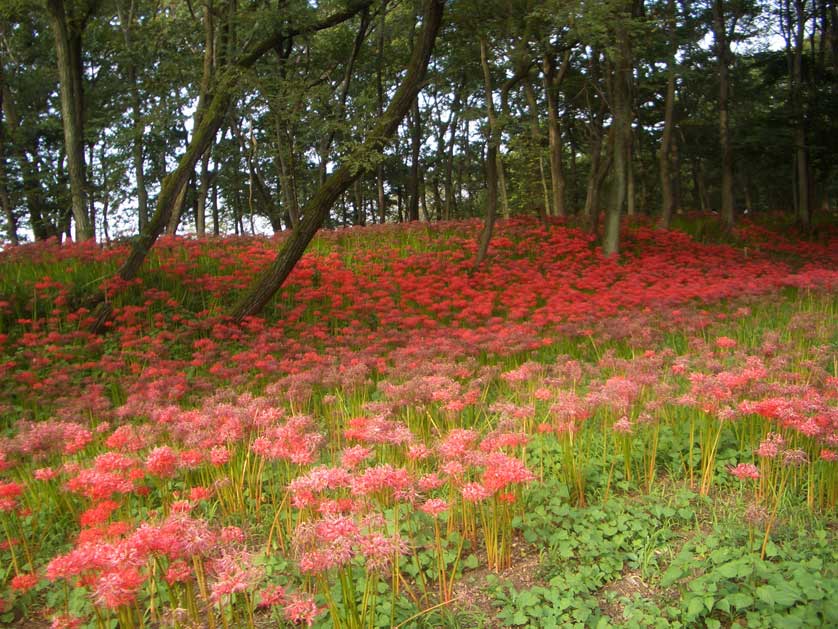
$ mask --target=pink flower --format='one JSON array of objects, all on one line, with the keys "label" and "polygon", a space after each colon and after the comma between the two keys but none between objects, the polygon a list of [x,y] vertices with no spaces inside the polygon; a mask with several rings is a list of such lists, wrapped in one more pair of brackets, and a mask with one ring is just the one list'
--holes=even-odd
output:
[{"label": "pink flower", "polygon": [[25,592],[36,586],[40,578],[35,574],[19,574],[12,578],[11,583],[11,588],[16,591]]},{"label": "pink flower", "polygon": [[94,590],[94,597],[97,603],[113,610],[125,605],[129,605],[135,601],[138,592],[146,579],[137,568],[128,567],[126,568],[119,568],[104,573],[97,581]]},{"label": "pink flower", "polygon": [[215,466],[219,466],[227,463],[230,458],[230,452],[225,446],[215,446],[210,450],[210,454],[209,456],[211,464]]},{"label": "pink flower", "polygon": [[769,432],[765,439],[760,443],[756,453],[760,458],[773,458],[785,447],[785,439],[778,433]]},{"label": "pink flower", "polygon": [[227,526],[222,529],[220,535],[221,541],[226,544],[242,544],[245,540],[245,535],[242,529],[236,526]]},{"label": "pink flower", "polygon": [[43,481],[49,481],[58,476],[58,472],[51,468],[47,467],[34,470],[33,476],[36,480]]},{"label": "pink flower", "polygon": [[465,501],[474,503],[482,501],[490,497],[493,492],[481,484],[473,482],[464,485],[461,489],[461,493]]},{"label": "pink flower", "polygon": [[259,607],[266,607],[283,606],[286,602],[286,596],[284,588],[279,585],[270,585],[260,592],[260,600]]},{"label": "pink flower", "polygon": [[154,475],[163,478],[167,478],[173,476],[178,466],[179,460],[177,455],[169,446],[160,446],[152,450],[147,456],[145,465],[147,470]]},{"label": "pink flower", "polygon": [[309,627],[313,626],[314,619],[324,610],[318,607],[312,596],[299,592],[297,592],[292,595],[291,599],[285,607],[284,611],[284,615],[287,620],[295,625],[300,625],[304,624]]},{"label": "pink flower", "polygon": [[728,471],[733,475],[740,480],[751,479],[760,479],[760,474],[758,469],[754,464],[748,463],[741,463],[734,467],[729,467]]},{"label": "pink flower", "polygon": [[444,511],[448,510],[449,506],[445,500],[436,498],[433,498],[426,501],[419,509],[432,517],[436,517]]},{"label": "pink flower", "polygon": [[718,348],[727,349],[735,347],[737,344],[736,340],[730,338],[725,336],[721,336],[715,339],[715,343]]},{"label": "pink flower", "polygon": [[52,629],[78,629],[82,626],[83,619],[78,617],[62,614],[53,617],[50,627]]},{"label": "pink flower", "polygon": [[633,426],[631,422],[627,416],[623,415],[620,419],[613,424],[612,428],[616,433],[629,435],[633,433]]},{"label": "pink flower", "polygon": [[198,502],[209,499],[212,495],[212,489],[205,487],[199,486],[190,488],[189,495],[189,500],[193,502]]},{"label": "pink flower", "polygon": [[341,455],[341,461],[344,467],[348,469],[353,469],[359,465],[363,461],[372,457],[373,453],[373,449],[360,445],[345,448]]},{"label": "pink flower", "polygon": [[176,560],[169,565],[164,578],[169,585],[173,585],[175,583],[180,583],[188,581],[192,576],[192,568],[183,560]]}]

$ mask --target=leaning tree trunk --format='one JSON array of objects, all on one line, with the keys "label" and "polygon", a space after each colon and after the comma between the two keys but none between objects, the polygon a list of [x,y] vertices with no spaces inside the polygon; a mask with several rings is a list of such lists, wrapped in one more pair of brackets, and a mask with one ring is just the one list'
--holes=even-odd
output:
[{"label": "leaning tree trunk", "polygon": [[[348,3],[345,9],[304,27],[290,28],[284,25],[259,42],[248,47],[241,57],[227,66],[214,86],[211,98],[198,126],[192,136],[185,152],[174,171],[163,179],[155,211],[145,228],[134,242],[131,252],[118,271],[116,276],[125,283],[135,278],[151,248],[168,223],[179,196],[191,176],[198,161],[213,141],[225,119],[230,105],[234,99],[238,85],[246,70],[253,66],[264,54],[280,45],[283,40],[300,34],[321,31],[346,21],[371,4],[375,0],[356,0]],[[99,293],[92,301],[98,305],[90,331],[101,332],[110,316],[111,307]]]},{"label": "leaning tree trunk", "polygon": [[72,211],[76,224],[76,235],[79,240],[92,239],[95,234],[87,211],[84,146],[82,62],[82,32],[84,20],[73,20],[71,24],[65,9],[64,0],[48,0],[47,5],[55,41],[60,90],[61,113],[70,183]]},{"label": "leaning tree trunk", "polygon": [[394,133],[415,100],[420,89],[441,22],[445,0],[426,0],[422,31],[414,48],[406,74],[387,108],[364,142],[356,149],[344,163],[333,172],[317,190],[303,209],[301,222],[288,238],[272,263],[233,310],[232,317],[237,322],[259,313],[283,284],[337,200],[356,180],[373,167],[368,158],[373,153],[380,153]]}]

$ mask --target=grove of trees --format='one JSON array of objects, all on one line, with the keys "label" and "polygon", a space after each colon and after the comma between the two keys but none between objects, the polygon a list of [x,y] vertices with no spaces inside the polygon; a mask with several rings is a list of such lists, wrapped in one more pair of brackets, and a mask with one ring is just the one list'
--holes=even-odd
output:
[{"label": "grove of trees", "polygon": [[486,216],[486,242],[495,216],[522,213],[571,218],[590,230],[604,227],[603,246],[608,254],[619,251],[619,225],[623,214],[652,214],[663,228],[682,209],[714,210],[729,228],[738,212],[782,208],[808,230],[814,213],[829,207],[836,194],[838,11],[834,0],[195,0],[6,0],[0,4],[0,196],[5,242],[61,238],[108,240],[139,235],[120,275],[132,277],[158,235],[181,230],[203,235],[296,229],[302,249],[321,223],[332,226]]}]

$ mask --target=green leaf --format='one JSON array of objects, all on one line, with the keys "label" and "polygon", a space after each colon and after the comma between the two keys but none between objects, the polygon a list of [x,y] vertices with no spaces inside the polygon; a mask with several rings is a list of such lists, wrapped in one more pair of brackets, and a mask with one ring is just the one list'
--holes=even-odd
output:
[{"label": "green leaf", "polygon": [[516,602],[519,606],[526,607],[536,606],[539,602],[538,598],[533,592],[525,590],[520,593],[517,598]]},{"label": "green leaf", "polygon": [[672,585],[684,576],[684,572],[678,565],[671,565],[664,573],[661,579],[661,586],[665,588]]},{"label": "green leaf", "polygon": [[526,614],[522,610],[517,610],[513,615],[512,619],[510,621],[512,625],[524,625],[528,622]]},{"label": "green leaf", "polygon": [[479,561],[475,554],[471,553],[462,561],[462,565],[464,569],[476,569],[479,565]]},{"label": "green leaf", "polygon": [[771,585],[764,585],[757,588],[756,593],[759,599],[765,603],[772,606],[774,605],[776,597],[776,589]]},{"label": "green leaf", "polygon": [[741,610],[750,607],[754,601],[753,597],[746,593],[742,592],[738,592],[731,594],[728,598],[733,606],[738,610]]},{"label": "green leaf", "polygon": [[699,597],[694,597],[689,600],[687,611],[687,617],[692,620],[696,618],[703,612],[705,608],[705,604],[703,599]]},{"label": "green leaf", "polygon": [[766,544],[765,552],[765,556],[771,558],[776,557],[780,554],[778,549],[774,542],[770,541]]},{"label": "green leaf", "polygon": [[713,571],[726,578],[734,578],[739,576],[740,562],[738,561],[731,561],[720,565],[715,571]]}]

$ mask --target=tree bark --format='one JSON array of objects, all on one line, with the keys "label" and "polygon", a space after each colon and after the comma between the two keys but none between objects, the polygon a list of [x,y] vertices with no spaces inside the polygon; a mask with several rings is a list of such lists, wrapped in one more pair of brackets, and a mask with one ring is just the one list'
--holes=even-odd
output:
[{"label": "tree bark", "polygon": [[726,229],[732,229],[734,222],[734,180],[733,171],[734,165],[732,147],[730,138],[729,105],[730,80],[729,75],[731,53],[728,40],[726,22],[724,12],[724,0],[713,0],[713,27],[719,79],[719,101],[718,105],[719,119],[719,133],[722,162],[721,195],[721,219]]},{"label": "tree bark", "polygon": [[[664,124],[658,157],[661,188],[661,214],[658,224],[661,229],[669,229],[674,205],[671,169],[671,156],[674,121],[675,87],[675,57],[672,53],[667,63],[667,84],[664,105]],[[674,0],[670,0],[667,4],[667,32],[673,52],[676,48],[675,35],[675,5]]]},{"label": "tree bark", "polygon": [[266,272],[259,278],[232,312],[232,318],[238,322],[261,311],[284,282],[302,255],[337,199],[366,171],[370,170],[369,161],[360,158],[373,152],[380,153],[396,130],[418,95],[439,28],[445,4],[444,0],[426,0],[422,31],[414,48],[406,74],[383,115],[362,144],[347,161],[335,170],[317,190],[304,208],[301,223],[292,233]]},{"label": "tree bark", "polygon": [[551,215],[550,191],[547,183],[544,165],[543,150],[543,140],[538,117],[538,106],[534,88],[528,76],[524,82],[524,92],[528,107],[528,112],[530,120],[530,133],[533,150],[537,152],[538,158],[540,179],[543,195],[543,212],[539,212],[540,215],[545,216]]},{"label": "tree bark", "polygon": [[421,170],[420,166],[421,130],[421,115],[418,103],[418,94],[415,100],[411,107],[411,163],[409,180],[407,221],[419,221],[419,208],[420,182]]},{"label": "tree bark", "polygon": [[786,37],[787,48],[791,48],[790,79],[790,98],[794,121],[793,137],[797,209],[797,220],[803,231],[809,231],[811,226],[811,215],[810,184],[805,111],[803,103],[803,85],[804,81],[803,60],[805,37],[806,3],[802,0],[793,0],[793,10],[791,0],[784,0],[784,10],[786,14],[788,35]]},{"label": "tree bark", "polygon": [[626,199],[630,152],[630,143],[632,111],[631,104],[632,61],[630,36],[627,23],[630,18],[629,7],[623,6],[615,17],[614,33],[616,42],[611,68],[610,95],[613,133],[612,138],[612,160],[611,177],[603,246],[603,251],[606,256],[612,256],[619,253],[619,243],[621,216]]},{"label": "tree bark", "polygon": [[3,92],[0,88],[0,203],[6,223],[7,238],[12,245],[17,245],[19,242],[17,231],[17,221],[14,211],[12,200],[10,196],[8,186],[6,156],[6,127],[3,117]]},{"label": "tree bark", "polygon": [[[382,4],[379,16],[379,21],[377,31],[376,85],[377,99],[377,112],[379,117],[383,114],[384,104],[383,70],[384,58],[385,28],[386,8],[387,0],[382,0]],[[377,210],[379,217],[379,223],[384,224],[386,220],[387,210],[387,200],[385,194],[384,178],[385,180],[384,164],[380,162],[377,166],[376,171],[376,192]]]},{"label": "tree bark", "polygon": [[47,6],[55,41],[60,90],[61,113],[69,175],[73,218],[76,223],[76,235],[79,240],[94,239],[93,227],[87,212],[84,145],[83,74],[82,59],[82,34],[87,21],[98,3],[94,0],[86,6],[87,14],[83,16],[68,16],[65,7],[64,0],[47,0]]},{"label": "tree bark", "polygon": [[131,115],[133,136],[132,141],[132,157],[136,187],[138,210],[138,228],[141,232],[148,221],[148,194],[145,183],[144,160],[144,130],[142,118],[142,106],[138,83],[137,68],[134,58],[133,28],[136,20],[136,5],[135,0],[131,0],[126,14],[123,9],[122,2],[117,2],[117,9],[125,47],[129,57],[126,68],[126,76],[131,95]]},{"label": "tree bark", "polygon": [[560,217],[566,217],[565,197],[566,181],[562,161],[561,129],[558,111],[558,98],[559,88],[569,68],[570,50],[566,50],[563,55],[562,64],[558,72],[552,54],[545,54],[543,61],[544,82],[548,113],[548,131],[551,179],[553,202],[553,215]]},{"label": "tree bark", "polygon": [[492,97],[492,89],[490,69],[488,61],[488,46],[485,38],[481,36],[480,41],[481,64],[483,75],[485,98],[488,122],[488,130],[486,142],[487,152],[486,161],[487,205],[484,226],[479,238],[477,255],[475,262],[475,269],[479,267],[485,259],[496,219],[498,199],[498,162],[497,149],[499,141],[498,130]]}]

